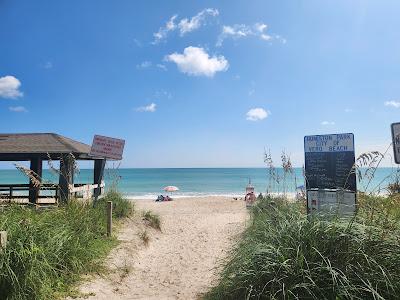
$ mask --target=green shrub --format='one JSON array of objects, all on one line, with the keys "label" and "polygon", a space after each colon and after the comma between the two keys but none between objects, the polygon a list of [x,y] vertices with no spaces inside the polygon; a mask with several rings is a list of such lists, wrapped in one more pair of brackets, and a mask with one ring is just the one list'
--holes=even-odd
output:
[{"label": "green shrub", "polygon": [[131,215],[134,211],[134,203],[131,201],[124,198],[121,193],[118,192],[114,190],[111,190],[106,193],[104,197],[100,198],[97,202],[95,206],[101,209],[105,209],[106,204],[108,201],[112,201],[113,205],[113,217],[120,218],[127,217]]},{"label": "green shrub", "polygon": [[81,274],[101,270],[101,259],[105,257],[116,242],[115,238],[106,238],[106,214],[103,203],[110,198],[115,204],[115,213],[117,217],[125,216],[132,210],[127,201],[114,194],[107,194],[95,208],[75,201],[70,201],[67,205],[45,211],[34,210],[26,207],[13,206],[0,213],[0,230],[6,230],[8,235],[8,244],[5,250],[0,251],[0,299],[52,299],[68,293],[71,289],[72,284],[78,281]]},{"label": "green shrub", "polygon": [[399,245],[400,233],[399,226],[392,224],[390,232],[383,224],[368,222],[365,209],[361,206],[358,217],[351,219],[342,219],[336,218],[329,220],[316,217],[308,218],[298,204],[289,203],[282,199],[265,198],[255,207],[252,214],[252,223],[245,232],[241,243],[232,253],[225,266],[219,285],[215,287],[206,295],[204,299],[396,299],[400,293],[400,249]]}]

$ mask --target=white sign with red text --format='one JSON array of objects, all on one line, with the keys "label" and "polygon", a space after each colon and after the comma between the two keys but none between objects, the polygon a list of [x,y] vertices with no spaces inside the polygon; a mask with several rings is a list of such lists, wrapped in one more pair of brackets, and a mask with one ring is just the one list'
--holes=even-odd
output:
[{"label": "white sign with red text", "polygon": [[90,155],[92,156],[101,157],[108,159],[117,160],[121,160],[125,143],[125,140],[108,137],[97,135],[95,135],[93,139],[93,143],[92,143]]}]

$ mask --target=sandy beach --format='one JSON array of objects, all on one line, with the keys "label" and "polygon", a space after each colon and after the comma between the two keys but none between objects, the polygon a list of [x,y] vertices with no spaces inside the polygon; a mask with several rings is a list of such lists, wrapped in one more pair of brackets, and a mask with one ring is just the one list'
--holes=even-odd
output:
[{"label": "sandy beach", "polygon": [[[160,215],[162,222],[162,230],[148,229],[139,217],[134,218],[124,223],[117,234],[121,244],[111,252],[107,260],[106,264],[110,271],[107,275],[100,277],[91,277],[79,290],[91,299],[196,299],[210,288],[215,282],[221,261],[227,257],[228,253],[245,227],[248,216],[244,202],[224,197],[201,197],[197,198],[182,198],[169,202],[156,202],[148,200],[135,200],[137,211],[150,210]],[[145,231],[150,235],[149,245],[145,246],[139,236]]]}]

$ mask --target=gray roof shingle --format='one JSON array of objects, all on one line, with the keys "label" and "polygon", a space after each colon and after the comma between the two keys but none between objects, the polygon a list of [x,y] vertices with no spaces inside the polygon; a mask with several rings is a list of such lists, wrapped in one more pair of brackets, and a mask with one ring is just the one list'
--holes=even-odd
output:
[{"label": "gray roof shingle", "polygon": [[30,133],[26,134],[0,134],[0,154],[15,154],[19,153],[24,154],[44,154],[49,153],[66,154],[70,153],[85,154],[89,154],[91,147],[88,145],[68,138],[54,133]]}]

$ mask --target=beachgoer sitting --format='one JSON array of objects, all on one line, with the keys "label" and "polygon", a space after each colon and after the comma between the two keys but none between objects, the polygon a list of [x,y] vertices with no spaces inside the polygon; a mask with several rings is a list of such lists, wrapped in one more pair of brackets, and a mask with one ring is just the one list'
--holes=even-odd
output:
[{"label": "beachgoer sitting", "polygon": [[172,201],[172,197],[171,199],[168,195],[165,197],[164,196],[164,201]]},{"label": "beachgoer sitting", "polygon": [[155,201],[158,202],[165,201],[165,199],[163,195],[159,195]]}]

